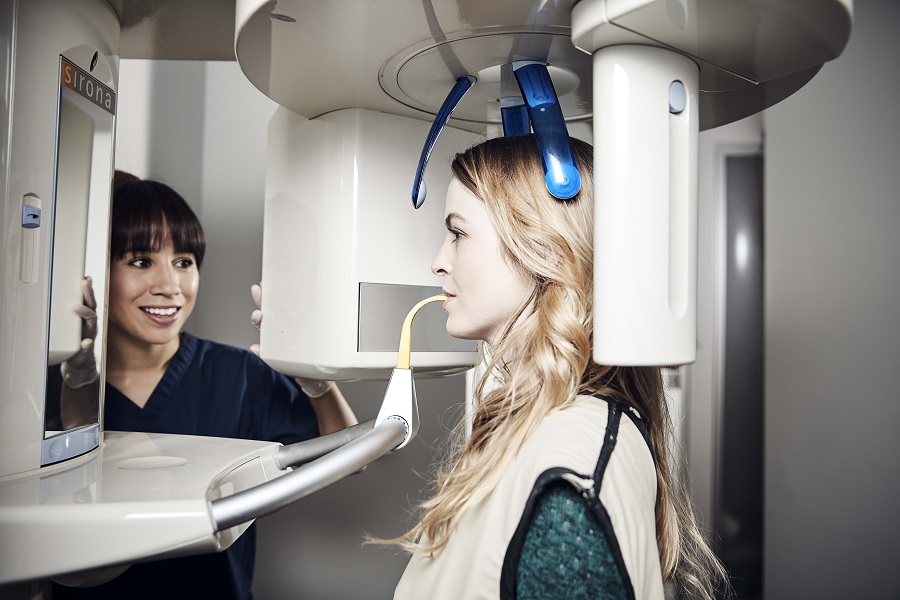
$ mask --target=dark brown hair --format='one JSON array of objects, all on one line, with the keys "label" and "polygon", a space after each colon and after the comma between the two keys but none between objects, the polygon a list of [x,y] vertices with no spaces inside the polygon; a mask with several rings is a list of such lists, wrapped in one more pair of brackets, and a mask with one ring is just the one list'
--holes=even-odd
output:
[{"label": "dark brown hair", "polygon": [[116,170],[114,178],[111,229],[111,260],[118,260],[130,253],[137,253],[158,251],[167,241],[171,241],[176,252],[193,254],[198,270],[201,266],[206,248],[205,236],[199,220],[184,198],[172,188],[160,181],[144,180],[123,171]]}]

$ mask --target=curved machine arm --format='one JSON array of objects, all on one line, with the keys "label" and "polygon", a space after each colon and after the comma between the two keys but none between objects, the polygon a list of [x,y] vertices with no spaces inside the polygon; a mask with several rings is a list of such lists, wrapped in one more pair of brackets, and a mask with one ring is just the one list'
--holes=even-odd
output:
[{"label": "curved machine arm", "polygon": [[253,519],[271,514],[357,471],[369,463],[396,448],[406,437],[407,429],[403,421],[391,419],[385,421],[344,446],[279,478],[227,497],[211,501],[209,508],[215,532],[219,532]]},{"label": "curved machine arm", "polygon": [[294,465],[303,465],[286,475],[232,495],[209,502],[209,509],[215,532],[219,532],[253,519],[271,514],[359,470],[390,451],[404,447],[418,431],[418,413],[414,382],[410,365],[412,320],[419,309],[432,302],[446,300],[446,295],[437,295],[421,301],[409,311],[402,326],[398,356],[398,367],[394,369],[377,418],[319,438],[283,447],[275,453],[275,464],[282,470]]},{"label": "curved machine arm", "polygon": [[368,433],[375,427],[375,418],[362,423],[316,438],[280,447],[276,450],[274,460],[276,466],[280,469],[295,468],[308,463],[340,448]]}]

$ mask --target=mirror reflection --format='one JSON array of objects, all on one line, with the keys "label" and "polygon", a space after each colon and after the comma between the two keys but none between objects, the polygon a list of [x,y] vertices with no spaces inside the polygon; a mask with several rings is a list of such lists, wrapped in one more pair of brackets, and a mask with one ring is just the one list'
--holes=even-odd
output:
[{"label": "mirror reflection", "polygon": [[[106,292],[110,187],[113,174],[113,148],[116,92],[67,57],[60,55],[56,174],[54,186],[47,363],[47,383],[45,397],[45,439],[60,435],[64,432],[98,423],[102,396],[102,347]],[[89,57],[90,69],[101,61],[108,71],[105,58],[95,52]],[[73,49],[73,55],[84,55],[84,48]]]}]

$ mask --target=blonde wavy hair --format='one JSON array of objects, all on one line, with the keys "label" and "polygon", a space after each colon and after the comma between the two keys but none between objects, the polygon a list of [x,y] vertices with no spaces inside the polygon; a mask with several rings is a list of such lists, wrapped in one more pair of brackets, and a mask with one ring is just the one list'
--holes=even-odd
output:
[{"label": "blonde wavy hair", "polygon": [[461,514],[490,494],[521,446],[546,415],[573,402],[578,394],[601,393],[636,408],[646,424],[656,459],[657,483],[656,520],[658,545],[664,579],[678,586],[687,597],[713,599],[717,590],[728,590],[728,580],[724,569],[707,544],[695,520],[694,511],[680,468],[684,463],[669,456],[672,428],[659,368],[603,366],[592,361],[593,303],[593,154],[591,145],[573,138],[571,142],[582,178],[581,192],[571,201],[555,201],[547,191],[535,140],[529,135],[489,139],[454,157],[451,168],[454,177],[483,201],[512,265],[534,279],[534,292],[512,317],[498,341],[483,353],[487,362],[484,375],[478,383],[470,436],[463,435],[461,423],[454,446],[444,466],[436,473],[433,497],[421,504],[419,523],[395,541],[416,552],[435,553],[444,548]]}]

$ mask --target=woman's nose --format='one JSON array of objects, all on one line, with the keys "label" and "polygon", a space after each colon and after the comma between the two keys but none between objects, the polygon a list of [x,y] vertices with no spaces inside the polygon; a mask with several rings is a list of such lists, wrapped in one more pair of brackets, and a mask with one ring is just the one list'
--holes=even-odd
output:
[{"label": "woman's nose", "polygon": [[151,293],[170,296],[180,294],[180,281],[177,273],[174,267],[169,265],[162,265],[156,271],[154,280],[151,289]]},{"label": "woman's nose", "polygon": [[445,240],[434,259],[431,268],[432,272],[436,275],[447,275],[449,272],[449,262],[447,259],[446,254],[448,243],[448,241],[445,237]]}]

